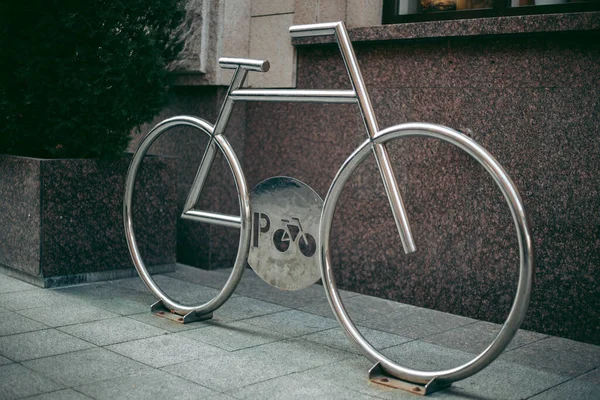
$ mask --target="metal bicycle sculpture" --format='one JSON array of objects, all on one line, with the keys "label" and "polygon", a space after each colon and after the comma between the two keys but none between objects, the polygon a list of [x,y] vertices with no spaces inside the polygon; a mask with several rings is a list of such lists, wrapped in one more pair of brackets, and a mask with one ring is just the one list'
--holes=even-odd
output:
[{"label": "metal bicycle sculpture", "polygon": [[[338,43],[352,86],[350,90],[242,89],[248,71],[266,72],[269,68],[269,61],[232,58],[220,58],[221,67],[235,70],[226,98],[214,126],[196,117],[181,116],[168,119],[155,126],[142,141],[132,160],[127,177],[124,204],[124,217],[127,242],[137,271],[147,286],[159,300],[151,309],[176,315],[183,322],[209,318],[232,294],[241,278],[247,260],[260,277],[272,285],[285,289],[297,289],[309,286],[321,278],[330,304],[339,322],[349,337],[375,365],[370,374],[371,380],[423,394],[448,386],[453,382],[467,378],[489,365],[505,348],[516,333],[525,315],[530,297],[533,269],[533,246],[529,227],[520,195],[502,166],[483,148],[469,137],[453,129],[428,123],[407,123],[380,130],[344,22],[294,26],[289,29],[292,37],[333,35]],[[375,157],[405,253],[417,250],[386,146],[389,141],[411,137],[435,138],[461,149],[477,161],[491,176],[507,202],[516,230],[520,256],[518,285],[511,309],[500,331],[488,347],[469,362],[451,369],[436,371],[423,371],[407,368],[384,356],[365,339],[348,314],[336,285],[330,253],[330,238],[333,216],[340,193],[354,170],[371,154]],[[177,126],[193,127],[206,134],[209,141],[181,215],[185,219],[239,229],[240,233],[237,256],[226,284],[212,300],[200,305],[188,306],[174,300],[157,285],[147,270],[137,245],[132,216],[132,200],[134,183],[143,158],[153,142],[166,131]],[[278,177],[268,179],[249,192],[240,162],[224,134],[234,103],[240,101],[300,102],[315,103],[346,103],[358,105],[368,137],[345,161],[333,179],[324,202],[306,185],[292,178]],[[232,172],[238,194],[240,216],[235,216],[203,211],[195,208],[217,151],[221,151]]]}]

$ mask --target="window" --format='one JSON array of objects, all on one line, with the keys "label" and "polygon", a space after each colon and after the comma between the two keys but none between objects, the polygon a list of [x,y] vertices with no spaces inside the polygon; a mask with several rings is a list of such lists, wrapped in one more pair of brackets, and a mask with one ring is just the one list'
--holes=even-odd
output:
[{"label": "window", "polygon": [[408,22],[491,17],[536,14],[596,11],[600,10],[600,0],[383,0],[383,24],[390,24]]}]

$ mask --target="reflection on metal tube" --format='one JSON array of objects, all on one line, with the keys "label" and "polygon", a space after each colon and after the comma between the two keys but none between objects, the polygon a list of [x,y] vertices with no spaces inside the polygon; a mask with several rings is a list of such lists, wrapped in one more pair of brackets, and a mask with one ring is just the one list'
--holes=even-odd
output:
[{"label": "reflection on metal tube", "polygon": [[221,68],[230,69],[235,69],[239,67],[243,69],[260,72],[266,72],[270,69],[270,65],[269,61],[265,60],[259,60],[239,58],[219,58],[219,64]]},{"label": "reflection on metal tube", "polygon": [[287,89],[241,89],[230,92],[230,98],[236,101],[255,101],[294,102],[325,103],[356,103],[358,100],[355,92],[350,90],[309,90]]},{"label": "reflection on metal tube", "polygon": [[221,214],[213,213],[204,211],[194,210],[190,210],[182,213],[181,218],[190,220],[233,228],[241,228],[241,221],[240,217],[236,216]]}]

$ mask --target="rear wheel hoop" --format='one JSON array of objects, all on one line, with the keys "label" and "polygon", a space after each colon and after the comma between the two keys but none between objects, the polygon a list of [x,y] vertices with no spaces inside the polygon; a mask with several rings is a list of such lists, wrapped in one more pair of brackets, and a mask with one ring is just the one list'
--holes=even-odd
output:
[{"label": "rear wheel hoop", "polygon": [[[138,273],[151,292],[160,300],[166,308],[179,315],[184,315],[194,312],[198,315],[209,314],[221,306],[233,293],[243,274],[249,247],[250,237],[250,208],[249,193],[240,163],[233,149],[225,137],[221,135],[213,136],[213,126],[204,120],[187,116],[180,116],[168,119],[155,126],[144,138],[141,142],[133,157],[127,174],[123,210],[126,239],[133,262]],[[132,211],[132,203],[135,180],[143,159],[153,142],[170,129],[183,126],[189,126],[199,130],[215,140],[218,147],[226,160],[233,175],[238,195],[241,222],[237,256],[231,273],[225,285],[214,298],[203,304],[190,306],[179,303],[163,291],[156,283],[148,271],[138,248],[135,235]]]}]

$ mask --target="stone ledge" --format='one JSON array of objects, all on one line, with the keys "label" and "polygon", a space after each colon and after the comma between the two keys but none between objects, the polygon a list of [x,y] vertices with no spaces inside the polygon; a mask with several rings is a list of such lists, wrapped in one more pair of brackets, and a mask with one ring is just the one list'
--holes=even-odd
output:
[{"label": "stone ledge", "polygon": [[[53,288],[74,285],[107,281],[111,280],[127,278],[139,276],[135,268],[104,271],[82,273],[69,275],[46,277],[40,276],[34,276],[0,264],[0,273],[5,275],[42,288]],[[176,271],[176,263],[146,266],[149,274],[162,274]]]},{"label": "stone ledge", "polygon": [[[548,14],[468,19],[396,24],[353,28],[349,29],[350,38],[354,42],[425,39],[498,35],[507,35],[566,32],[600,31],[600,12],[586,12],[580,13]],[[334,43],[333,36],[319,36],[315,37],[293,38],[291,43],[296,46]]]}]

